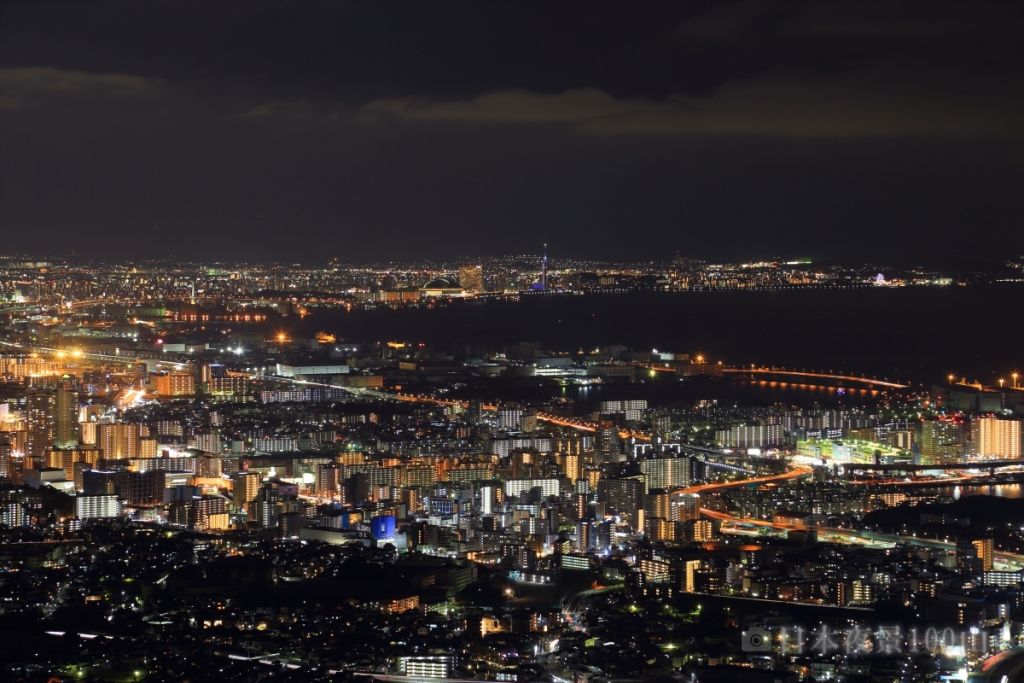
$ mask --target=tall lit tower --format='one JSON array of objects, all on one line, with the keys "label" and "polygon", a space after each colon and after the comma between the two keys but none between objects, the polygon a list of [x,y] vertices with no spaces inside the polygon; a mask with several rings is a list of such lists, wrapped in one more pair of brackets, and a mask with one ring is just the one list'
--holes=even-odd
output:
[{"label": "tall lit tower", "polygon": [[540,291],[547,291],[548,267],[548,247],[547,243],[544,243],[541,278],[540,282],[541,284]]},{"label": "tall lit tower", "polygon": [[59,449],[73,449],[79,445],[80,437],[78,420],[79,410],[78,400],[79,396],[77,389],[69,382],[64,382],[56,390],[53,406],[54,410],[53,422],[54,426],[53,445]]},{"label": "tall lit tower", "polygon": [[25,449],[26,455],[32,458],[41,459],[46,449],[53,445],[54,435],[54,423],[56,400],[55,393],[45,389],[32,387],[28,390],[26,398],[26,444]]}]

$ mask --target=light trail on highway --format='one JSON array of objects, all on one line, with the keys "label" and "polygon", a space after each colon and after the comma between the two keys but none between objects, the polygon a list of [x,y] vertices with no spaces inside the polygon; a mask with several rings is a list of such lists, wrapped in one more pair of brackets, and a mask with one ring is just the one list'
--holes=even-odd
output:
[{"label": "light trail on highway", "polygon": [[53,355],[59,359],[88,360],[129,365],[141,362],[149,361],[159,364],[172,366],[178,369],[183,369],[186,365],[182,362],[131,356],[117,356],[90,352],[79,349],[65,349],[20,343],[0,340],[0,345],[26,352]]},{"label": "light trail on highway", "polygon": [[758,476],[704,484],[677,489],[673,493],[687,494],[702,493],[758,484],[769,484],[792,480],[810,475],[813,471],[812,467],[801,465],[794,465],[788,470],[780,474]]}]

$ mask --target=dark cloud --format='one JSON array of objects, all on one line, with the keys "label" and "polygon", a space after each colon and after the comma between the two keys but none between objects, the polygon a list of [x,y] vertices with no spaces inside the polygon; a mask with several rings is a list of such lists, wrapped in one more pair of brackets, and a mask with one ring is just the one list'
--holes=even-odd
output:
[{"label": "dark cloud", "polygon": [[37,1],[0,4],[0,219],[8,249],[74,249],[101,254],[161,253],[291,258],[342,252],[356,258],[520,251],[542,240],[585,254],[651,256],[678,249],[715,258],[785,253],[931,261],[962,254],[999,258],[1024,247],[1015,225],[1022,177],[1022,8],[1018,3],[873,0],[864,2],[755,0],[662,3],[548,2],[56,2]]},{"label": "dark cloud", "polygon": [[[713,97],[676,96],[660,100],[615,98],[597,89],[580,89],[551,94],[517,90],[484,93],[469,100],[444,101],[421,98],[403,98],[371,101],[360,111],[359,121],[382,122],[397,119],[455,124],[560,124],[581,133],[656,136],[767,136],[824,138],[973,136],[1019,138],[1024,132],[1018,123],[1024,111],[1020,101],[1012,101],[1012,107],[981,97],[966,99],[915,89],[915,85],[841,78],[810,86],[807,80],[795,78],[769,78],[723,86]],[[260,110],[276,114],[276,107]]]},{"label": "dark cloud", "polygon": [[72,103],[83,98],[119,98],[155,94],[159,84],[140,76],[125,74],[101,74],[47,67],[14,67],[0,69],[0,107],[11,109],[38,105],[61,100]]}]

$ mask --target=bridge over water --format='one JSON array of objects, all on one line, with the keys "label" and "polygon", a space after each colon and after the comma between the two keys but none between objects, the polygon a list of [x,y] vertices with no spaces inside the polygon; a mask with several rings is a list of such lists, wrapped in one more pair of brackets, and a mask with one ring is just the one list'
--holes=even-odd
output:
[{"label": "bridge over water", "polygon": [[863,376],[810,371],[795,370],[761,367],[743,368],[735,367],[721,368],[722,374],[741,375],[747,375],[753,378],[772,376],[825,380],[839,382],[848,382],[875,388],[892,389],[905,389],[909,385],[900,383]]}]

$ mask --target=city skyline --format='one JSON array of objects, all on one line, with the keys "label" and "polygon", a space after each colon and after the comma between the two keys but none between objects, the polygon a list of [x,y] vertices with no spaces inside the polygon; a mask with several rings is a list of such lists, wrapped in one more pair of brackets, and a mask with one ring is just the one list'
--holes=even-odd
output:
[{"label": "city skyline", "polygon": [[[91,255],[61,250],[10,250],[0,253],[0,267],[22,264],[29,267],[48,264],[76,267],[98,265],[110,267],[155,266],[215,266],[233,269],[297,266],[306,268],[343,269],[361,268],[436,271],[457,271],[461,266],[506,263],[535,264],[538,271],[542,271],[548,244],[544,243],[533,253],[523,250],[491,253],[453,252],[441,257],[420,256],[402,257],[379,253],[374,257],[359,259],[325,253],[303,258],[272,257],[249,259],[229,258],[214,256],[183,256],[170,252],[159,258],[140,256]],[[762,268],[824,268],[871,269],[904,273],[925,272],[956,274],[987,273],[1020,269],[1024,263],[1024,255],[1011,251],[994,253],[976,260],[959,256],[938,261],[864,260],[848,255],[832,259],[808,258],[807,253],[793,254],[764,253],[742,258],[735,254],[720,259],[678,250],[674,253],[642,258],[600,258],[578,250],[547,255],[550,267],[572,270],[630,268],[669,269],[711,267]]]},{"label": "city skyline", "polygon": [[1004,0],[678,0],[673,2],[430,0],[0,0],[0,677],[12,683],[1011,683],[1024,680],[1024,111],[1024,3]]},{"label": "city skyline", "polygon": [[[0,532],[10,570],[0,588],[0,656],[18,681],[37,674],[98,681],[207,679],[212,666],[220,679],[349,680],[585,680],[587,676],[742,681],[763,670],[770,680],[808,681],[808,668],[835,676],[870,672],[872,683],[888,682],[894,670],[920,671],[907,682],[958,681],[990,671],[997,679],[1021,663],[1017,591],[1024,583],[1024,507],[1015,499],[1024,484],[1024,389],[1014,365],[988,382],[974,381],[910,349],[924,376],[878,376],[855,366],[872,362],[863,337],[851,340],[852,355],[837,369],[810,370],[723,361],[714,345],[690,351],[691,330],[659,349],[605,340],[617,308],[639,319],[661,319],[668,304],[704,299],[705,314],[719,308],[726,341],[739,336],[748,351],[769,349],[767,335],[743,335],[751,320],[730,295],[707,297],[651,293],[531,295],[534,271],[488,317],[486,297],[457,308],[485,334],[471,339],[460,325],[457,345],[423,340],[424,320],[449,328],[446,301],[463,295],[442,283],[422,285],[409,300],[390,301],[386,272],[355,271],[363,284],[355,294],[323,269],[186,270],[177,265],[89,271],[20,264],[0,269],[0,321]],[[1019,282],[976,286],[834,287],[754,292],[753,310],[769,301],[819,313],[835,301],[917,301],[968,309],[1016,295]],[[335,335],[331,326],[377,310],[389,320],[383,332],[354,319],[359,337]],[[773,326],[784,347],[805,336],[804,315]],[[521,341],[529,318],[555,330],[546,341]],[[460,273],[471,293],[480,296],[486,273],[471,265]],[[801,352],[843,352],[819,332]],[[878,308],[870,305],[852,316],[878,322]],[[1010,343],[1004,359],[1019,361],[1020,346]],[[408,316],[412,338],[395,324]],[[989,343],[985,363],[998,360]]]}]

